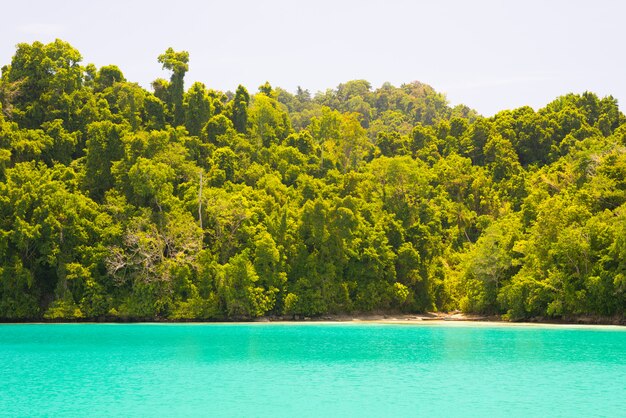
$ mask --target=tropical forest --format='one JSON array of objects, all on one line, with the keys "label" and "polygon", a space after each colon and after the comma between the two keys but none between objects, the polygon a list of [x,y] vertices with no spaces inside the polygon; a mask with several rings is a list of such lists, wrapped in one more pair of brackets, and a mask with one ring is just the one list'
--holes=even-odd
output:
[{"label": "tropical forest", "polygon": [[466,105],[451,106],[445,95],[419,81],[375,87],[365,80],[352,80],[316,94],[300,86],[294,93],[268,83],[258,86],[233,86],[234,92],[211,89],[211,81],[184,84],[191,60],[188,52],[169,48],[147,65],[162,65],[166,78],[155,78],[149,90],[128,79],[117,65],[84,64],[80,52],[63,40],[18,44],[10,63],[3,63],[0,85],[0,319],[4,321],[76,320],[105,321],[293,319],[376,313],[466,312],[514,321],[581,317],[623,317],[626,307],[626,118],[615,99],[584,91],[558,97],[541,109],[522,107],[483,117]]}]

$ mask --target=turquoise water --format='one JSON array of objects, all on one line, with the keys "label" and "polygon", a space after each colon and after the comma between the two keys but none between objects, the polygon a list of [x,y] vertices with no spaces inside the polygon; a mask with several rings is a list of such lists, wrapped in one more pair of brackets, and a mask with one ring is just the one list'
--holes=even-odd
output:
[{"label": "turquoise water", "polygon": [[229,416],[233,417],[442,416],[552,416],[626,416],[626,331],[622,328],[591,328],[460,325],[311,324],[105,325],[80,324],[34,325],[0,325],[0,416]]}]

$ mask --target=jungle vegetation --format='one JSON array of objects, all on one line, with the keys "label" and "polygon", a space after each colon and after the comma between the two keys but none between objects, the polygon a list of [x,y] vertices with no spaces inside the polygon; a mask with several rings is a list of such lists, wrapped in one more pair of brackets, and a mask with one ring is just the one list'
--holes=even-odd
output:
[{"label": "jungle vegetation", "polygon": [[0,77],[0,317],[4,320],[68,319],[132,320],[145,319],[248,319],[263,316],[317,316],[334,313],[461,311],[497,315],[513,320],[578,315],[623,316],[626,306],[626,119],[614,98],[587,93],[562,95],[537,112],[529,107],[502,111],[487,119],[466,106],[451,107],[443,94],[420,82],[374,88],[365,80],[353,80],[315,95],[300,87],[294,94],[266,83],[253,92],[242,86],[224,93],[199,82],[185,88],[190,54],[170,48],[157,58],[171,78],[154,80],[150,91],[126,79],[118,66],[83,65],[80,53],[65,41],[20,44]]}]

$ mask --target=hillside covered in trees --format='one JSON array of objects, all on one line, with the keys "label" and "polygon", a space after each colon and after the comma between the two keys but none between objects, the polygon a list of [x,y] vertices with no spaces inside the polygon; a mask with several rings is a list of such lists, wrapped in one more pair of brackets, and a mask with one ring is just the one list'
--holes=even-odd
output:
[{"label": "hillside covered in trees", "polygon": [[266,83],[254,93],[239,85],[234,93],[212,90],[209,84],[184,85],[190,55],[169,49],[157,59],[171,74],[170,80],[156,79],[151,92],[128,80],[117,66],[82,65],[80,52],[61,40],[50,43],[21,44],[0,78],[0,316],[3,320],[68,319],[246,319],[263,316],[319,315],[337,313],[446,311],[456,309],[472,313],[501,314],[512,320],[583,315],[623,316],[626,306],[626,119],[613,97],[599,98],[591,93],[563,95],[537,112],[526,106],[484,118],[466,106],[449,107],[444,95],[419,82],[375,89],[366,81],[355,80],[316,95],[299,88],[295,95]]}]

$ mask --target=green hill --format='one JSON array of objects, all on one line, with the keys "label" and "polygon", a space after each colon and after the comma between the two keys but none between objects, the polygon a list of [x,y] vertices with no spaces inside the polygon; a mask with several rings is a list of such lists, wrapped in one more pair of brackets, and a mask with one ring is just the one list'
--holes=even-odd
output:
[{"label": "green hill", "polygon": [[512,320],[544,317],[624,315],[626,302],[626,119],[615,99],[587,93],[562,96],[538,111],[525,107],[483,118],[467,106],[450,107],[444,95],[419,82],[375,89],[365,80],[350,81],[316,95],[300,88],[293,94],[265,83],[254,95],[241,85],[233,93],[213,90],[198,82],[184,90],[190,55],[169,49],[157,59],[171,74],[170,80],[156,79],[151,92],[127,80],[117,66],[82,65],[80,52],[59,39],[51,44],[21,44],[0,77],[0,318],[7,320],[68,319],[245,319],[269,315],[321,315],[331,313],[408,312],[461,309],[466,312],[503,315]]}]

